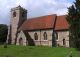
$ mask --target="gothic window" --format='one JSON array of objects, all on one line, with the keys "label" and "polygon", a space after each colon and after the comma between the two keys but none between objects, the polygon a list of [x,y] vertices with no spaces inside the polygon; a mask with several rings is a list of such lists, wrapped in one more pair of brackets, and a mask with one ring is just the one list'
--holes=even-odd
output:
[{"label": "gothic window", "polygon": [[45,31],[43,35],[44,36],[44,40],[47,40],[47,33]]},{"label": "gothic window", "polygon": [[53,32],[52,34],[52,38],[55,38],[53,39],[58,40],[58,33],[57,32]]},{"label": "gothic window", "polygon": [[16,12],[13,12],[13,17],[16,17]]},{"label": "gothic window", "polygon": [[38,40],[38,36],[36,32],[34,35],[35,40]]}]

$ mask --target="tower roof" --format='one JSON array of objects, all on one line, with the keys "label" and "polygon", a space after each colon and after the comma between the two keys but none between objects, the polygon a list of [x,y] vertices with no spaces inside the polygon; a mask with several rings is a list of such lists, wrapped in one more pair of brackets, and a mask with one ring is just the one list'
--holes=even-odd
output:
[{"label": "tower roof", "polygon": [[19,6],[12,8],[11,11],[18,10],[23,10],[27,11],[27,10],[19,5]]}]

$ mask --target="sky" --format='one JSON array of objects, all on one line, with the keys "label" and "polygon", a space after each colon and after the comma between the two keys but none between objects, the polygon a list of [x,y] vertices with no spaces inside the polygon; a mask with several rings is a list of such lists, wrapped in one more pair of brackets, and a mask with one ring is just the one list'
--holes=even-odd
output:
[{"label": "sky", "polygon": [[27,17],[28,15],[28,18],[38,17],[41,16],[54,14],[61,15],[66,15],[68,11],[68,9],[67,8],[71,6],[73,4],[74,0],[0,0],[0,24],[5,24],[9,25],[10,24],[11,14],[10,16],[11,12],[10,13],[11,8],[13,8],[19,6],[19,5],[24,8],[28,10]]}]

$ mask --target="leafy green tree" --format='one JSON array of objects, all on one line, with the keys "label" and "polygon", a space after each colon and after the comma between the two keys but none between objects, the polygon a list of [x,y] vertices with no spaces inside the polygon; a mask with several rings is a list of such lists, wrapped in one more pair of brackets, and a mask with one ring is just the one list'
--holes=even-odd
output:
[{"label": "leafy green tree", "polygon": [[6,42],[8,29],[7,25],[1,24],[0,25],[0,43],[2,43]]},{"label": "leafy green tree", "polygon": [[73,47],[75,47],[79,49],[80,49],[80,0],[75,0],[74,5],[72,5],[72,6],[68,8],[68,11],[67,20],[70,26],[69,28],[70,34],[70,38],[72,42],[71,42]]}]

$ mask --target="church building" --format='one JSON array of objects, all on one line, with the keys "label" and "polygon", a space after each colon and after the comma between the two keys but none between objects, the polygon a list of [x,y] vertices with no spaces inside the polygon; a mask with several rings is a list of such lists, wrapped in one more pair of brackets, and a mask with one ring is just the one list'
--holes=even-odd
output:
[{"label": "church building", "polygon": [[16,7],[11,9],[11,16],[10,25],[8,29],[7,42],[7,43],[11,44],[20,45],[28,46],[27,45],[33,46],[31,45],[38,46],[42,46],[40,45],[45,46],[61,46],[68,47],[70,46],[69,42],[70,44],[69,39],[69,32],[68,28],[69,30],[69,25],[66,19],[66,15],[57,16],[56,14],[43,16],[39,17],[31,18],[27,19],[27,10],[23,8],[20,6]]}]

